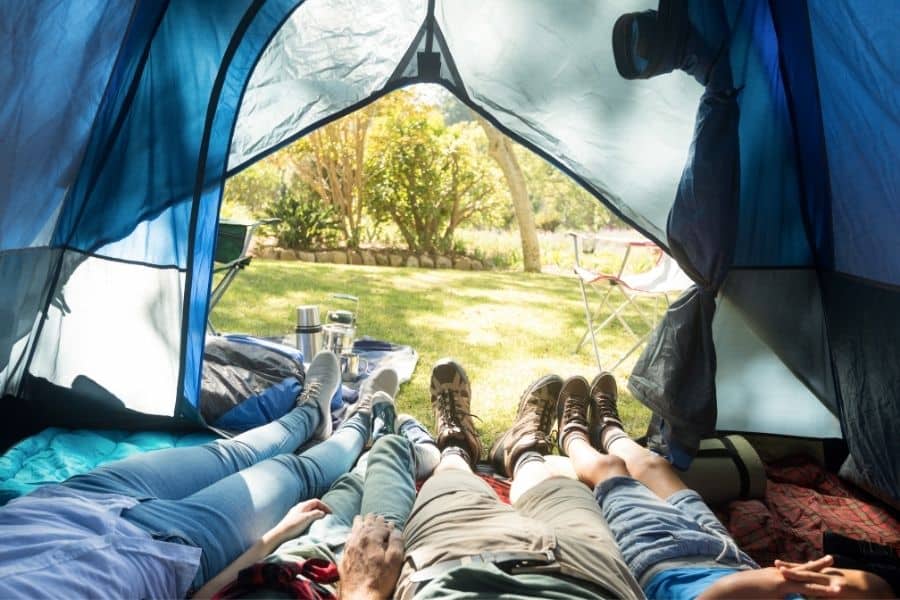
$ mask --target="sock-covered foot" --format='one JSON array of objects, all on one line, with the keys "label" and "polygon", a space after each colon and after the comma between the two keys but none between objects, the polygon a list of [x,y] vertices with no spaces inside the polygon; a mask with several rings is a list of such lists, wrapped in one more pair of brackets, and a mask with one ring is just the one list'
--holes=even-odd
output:
[{"label": "sock-covered foot", "polygon": [[577,376],[566,380],[561,388],[557,405],[558,431],[558,446],[561,454],[567,455],[566,448],[569,441],[575,437],[589,441],[589,433],[592,408],[592,401],[590,397],[590,388],[585,378]]},{"label": "sock-covered foot", "polygon": [[348,406],[344,417],[345,421],[358,412],[367,414],[371,414],[372,407],[374,396],[376,392],[383,392],[391,398],[395,398],[399,388],[399,377],[396,371],[388,366],[375,371],[362,382],[360,386],[357,402]]},{"label": "sock-covered foot", "polygon": [[550,438],[554,422],[556,402],[563,382],[559,376],[547,375],[532,383],[522,395],[513,425],[496,440],[490,451],[491,462],[497,472],[509,476],[513,475],[514,467],[523,452],[533,451],[541,455],[551,453],[553,445]]},{"label": "sock-covered foot", "polygon": [[373,443],[378,439],[383,436],[396,433],[396,412],[394,399],[384,391],[378,391],[373,394],[371,402],[372,428],[369,442]]},{"label": "sock-covered foot", "polygon": [[435,440],[424,426],[409,414],[400,414],[397,419],[397,429],[399,434],[407,438],[412,444],[415,467],[415,479],[420,480],[429,477],[440,462],[441,453],[438,449]]},{"label": "sock-covered foot", "polygon": [[430,387],[432,407],[434,411],[437,434],[437,445],[442,451],[452,445],[461,448],[468,457],[470,465],[474,466],[479,460],[481,453],[481,444],[479,435],[474,426],[470,410],[471,386],[466,373],[460,365],[451,359],[442,359],[433,367]]},{"label": "sock-covered foot", "polygon": [[338,359],[332,352],[323,351],[316,354],[306,372],[304,388],[297,401],[297,407],[310,402],[318,406],[321,418],[318,426],[314,432],[312,438],[319,440],[327,439],[332,434],[331,409],[331,400],[340,385],[340,365]]}]

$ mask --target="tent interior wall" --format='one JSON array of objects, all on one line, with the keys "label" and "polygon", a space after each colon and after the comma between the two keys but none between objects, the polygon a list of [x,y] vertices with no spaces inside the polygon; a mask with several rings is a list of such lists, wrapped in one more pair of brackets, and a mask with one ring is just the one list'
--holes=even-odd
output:
[{"label": "tent interior wall", "polygon": [[[630,224],[671,252],[699,286],[679,309],[698,318],[713,353],[703,356],[709,381],[691,383],[673,394],[649,382],[644,400],[681,434],[721,430],[846,439],[851,455],[847,472],[891,500],[900,501],[900,441],[890,433],[900,411],[899,253],[895,251],[900,212],[893,208],[900,181],[891,159],[900,152],[897,88],[900,17],[887,0],[862,4],[804,0],[661,0],[660,7],[683,15],[690,47],[713,56],[711,69],[628,81],[619,76],[609,38],[621,14],[658,7],[656,0],[568,0],[562,5],[534,0],[258,0],[247,2],[88,0],[76,3],[5,3],[0,8],[1,87],[7,96],[0,110],[0,269],[5,291],[0,300],[0,390],[6,410],[2,441],[10,443],[45,423],[90,423],[94,413],[116,422],[195,425],[218,211],[225,179],[287,143],[398,88],[416,83],[439,83],[511,137],[555,164]],[[688,372],[681,355],[679,364],[643,362],[651,373]],[[670,313],[663,332],[676,332],[678,315]],[[140,360],[127,350],[140,343]]]}]

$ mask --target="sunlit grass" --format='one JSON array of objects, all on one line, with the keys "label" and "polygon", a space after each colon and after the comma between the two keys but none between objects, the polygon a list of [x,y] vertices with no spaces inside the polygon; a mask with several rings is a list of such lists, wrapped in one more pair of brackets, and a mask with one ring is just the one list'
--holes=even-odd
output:
[{"label": "sunlit grass", "polygon": [[[412,346],[419,354],[419,363],[412,380],[401,388],[397,406],[433,426],[428,392],[431,366],[441,357],[452,356],[465,366],[473,385],[473,412],[479,416],[486,447],[512,421],[520,395],[530,382],[547,373],[591,377],[598,371],[589,342],[577,355],[573,348],[584,331],[585,317],[577,280],[566,274],[528,274],[509,272],[476,272],[314,264],[256,259],[237,278],[211,316],[216,329],[270,335],[292,332],[296,305],[318,304],[323,315],[331,308],[347,308],[347,304],[330,298],[334,293],[348,293],[360,297],[358,334]],[[638,352],[615,371],[620,383],[620,411],[631,434],[643,434],[650,414],[625,389],[626,379]],[[617,324],[606,329],[600,339],[603,365],[612,364],[633,342]],[[647,326],[638,326],[638,332],[647,332]],[[653,309],[652,300],[641,305]]]}]

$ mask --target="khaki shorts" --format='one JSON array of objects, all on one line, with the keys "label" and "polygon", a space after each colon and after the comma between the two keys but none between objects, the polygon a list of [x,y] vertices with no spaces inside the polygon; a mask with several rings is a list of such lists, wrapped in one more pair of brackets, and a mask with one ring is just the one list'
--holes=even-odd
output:
[{"label": "khaki shorts", "polygon": [[421,489],[405,529],[406,559],[398,584],[396,597],[405,598],[411,573],[439,563],[485,552],[540,552],[553,551],[564,575],[588,582],[618,598],[643,598],[643,593],[624,563],[594,497],[584,484],[567,478],[552,478],[539,484],[521,496],[514,506],[502,504],[491,488],[479,477],[467,471],[448,470],[434,475]]}]

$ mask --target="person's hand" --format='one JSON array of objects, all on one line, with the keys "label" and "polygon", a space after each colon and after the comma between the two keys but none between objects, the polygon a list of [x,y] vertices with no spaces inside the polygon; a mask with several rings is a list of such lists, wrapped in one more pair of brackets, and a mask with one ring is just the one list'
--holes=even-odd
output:
[{"label": "person's hand", "polygon": [[273,529],[276,535],[278,544],[296,537],[304,532],[310,523],[323,517],[327,514],[331,514],[331,509],[319,499],[311,499],[298,503],[289,510],[278,524]]},{"label": "person's hand", "polygon": [[820,558],[802,563],[795,563],[786,561],[776,560],[774,564],[786,581],[803,585],[805,591],[800,593],[813,596],[835,596],[840,594],[846,582],[842,574],[838,571],[826,571],[834,562],[830,555],[826,555]]},{"label": "person's hand", "polygon": [[345,545],[343,557],[339,567],[341,600],[368,600],[388,598],[392,594],[401,570],[404,553],[404,547],[401,533],[381,516],[370,514],[363,517],[357,516],[354,520],[353,527]]},{"label": "person's hand", "polygon": [[862,598],[866,599],[883,598],[894,598],[893,592],[885,580],[875,574],[860,570],[831,568],[834,562],[832,556],[826,555],[821,558],[805,563],[797,563],[775,560],[775,568],[779,569],[787,581],[813,586],[807,595],[825,595],[814,591],[824,586],[829,590],[826,594],[843,598]]},{"label": "person's hand", "polygon": [[[791,594],[797,594],[808,597],[831,598],[841,596],[842,588],[831,581],[826,575],[810,570],[803,569],[805,563],[790,571],[795,579],[788,579],[781,567],[773,567],[735,572],[717,580],[699,596],[703,600],[710,600],[719,598],[732,600],[739,599],[750,599],[757,600],[765,598],[780,599]],[[816,576],[825,577],[820,579]]]}]

